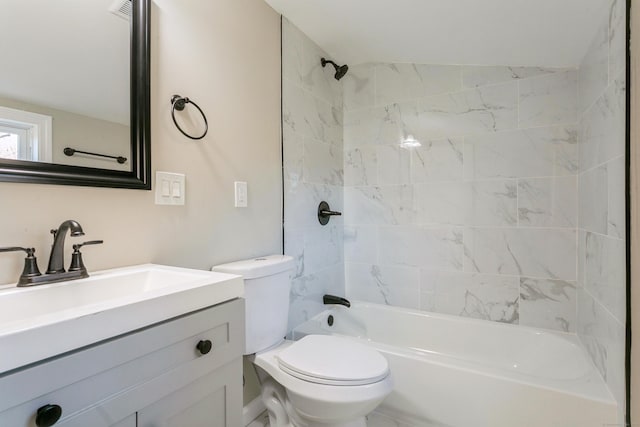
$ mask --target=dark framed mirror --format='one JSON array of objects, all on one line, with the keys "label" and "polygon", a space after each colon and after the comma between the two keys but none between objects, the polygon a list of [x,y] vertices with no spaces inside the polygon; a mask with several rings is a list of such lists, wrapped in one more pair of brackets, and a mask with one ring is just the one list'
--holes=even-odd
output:
[{"label": "dark framed mirror", "polygon": [[[13,41],[7,45],[13,51],[0,68],[0,181],[13,182],[141,189],[151,190],[150,114],[150,0],[113,0],[58,2],[47,0],[11,0],[5,11],[15,11],[17,16],[6,16],[4,21],[23,26],[28,23],[38,31],[23,31],[7,39],[0,33],[0,39]],[[3,26],[8,33],[16,29],[10,25]]]}]

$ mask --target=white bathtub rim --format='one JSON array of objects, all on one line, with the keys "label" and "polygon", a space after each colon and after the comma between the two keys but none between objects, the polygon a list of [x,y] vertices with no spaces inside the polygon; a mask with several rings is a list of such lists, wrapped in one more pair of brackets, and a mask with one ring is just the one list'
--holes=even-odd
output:
[{"label": "white bathtub rim", "polygon": [[[414,315],[450,321],[458,323],[470,323],[485,327],[489,326],[497,329],[514,330],[545,335],[554,336],[560,339],[567,341],[579,348],[584,355],[588,355],[587,349],[582,341],[576,333],[553,330],[528,326],[505,323],[473,318],[419,310],[409,308],[390,306],[382,304],[352,300],[351,304],[353,308],[365,307],[372,307],[376,309],[387,311],[408,313]],[[349,308],[339,305],[335,305],[319,313],[311,318],[307,321],[320,321],[326,314],[332,310],[343,310],[348,312]],[[590,357],[586,357],[585,359],[590,369],[597,369]],[[522,375],[535,377],[536,375],[520,373]],[[443,356],[454,358],[457,360],[465,360],[452,356]],[[568,378],[569,380],[583,378],[582,377]],[[434,354],[441,354],[437,352],[428,352]],[[507,371],[516,373],[519,371]],[[419,351],[428,351],[417,349]]]},{"label": "white bathtub rim", "polygon": [[[523,325],[512,324],[508,323],[470,317],[464,317],[442,313],[428,311],[424,311],[410,308],[392,306],[355,300],[350,300],[352,307],[373,307],[377,309],[388,311],[399,311],[416,315],[443,319],[459,323],[470,323],[483,326],[490,325],[491,327],[522,330],[532,332],[554,335],[572,340],[577,339],[577,343],[581,343],[576,333],[542,328]],[[350,309],[341,305],[337,305],[329,308],[308,320],[312,320],[331,310],[331,309],[348,311]]]},{"label": "white bathtub rim", "polygon": [[383,354],[388,353],[421,361],[428,359],[429,363],[446,368],[454,368],[464,372],[505,380],[523,385],[534,386],[538,388],[558,393],[563,393],[582,398],[586,398],[604,404],[617,404],[610,391],[597,372],[592,372],[576,380],[561,380],[543,379],[548,382],[558,382],[555,386],[551,384],[546,384],[542,381],[537,381],[535,377],[510,371],[510,375],[506,375],[502,369],[490,367],[482,370],[475,368],[473,364],[460,359],[454,359],[459,363],[453,364],[448,361],[437,360],[437,356],[446,359],[448,356],[436,355],[426,355],[419,350],[408,351],[399,347],[367,340],[360,338],[354,338],[367,342]]}]

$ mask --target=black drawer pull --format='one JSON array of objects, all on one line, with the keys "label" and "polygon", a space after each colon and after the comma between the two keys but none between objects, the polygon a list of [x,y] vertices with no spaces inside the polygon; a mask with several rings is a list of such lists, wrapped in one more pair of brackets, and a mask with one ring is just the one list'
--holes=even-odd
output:
[{"label": "black drawer pull", "polygon": [[200,340],[196,347],[199,352],[203,355],[207,354],[211,351],[212,347],[212,342],[209,340]]},{"label": "black drawer pull", "polygon": [[36,421],[36,425],[39,427],[49,427],[55,425],[62,415],[62,408],[58,405],[53,405],[49,404],[41,407],[37,410]]}]

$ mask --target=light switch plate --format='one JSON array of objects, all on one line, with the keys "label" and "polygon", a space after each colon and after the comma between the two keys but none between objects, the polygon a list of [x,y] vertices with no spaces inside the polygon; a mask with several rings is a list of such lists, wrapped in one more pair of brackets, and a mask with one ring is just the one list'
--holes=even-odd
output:
[{"label": "light switch plate", "polygon": [[186,176],[183,174],[164,172],[156,171],[155,196],[155,204],[160,205],[185,205],[185,186]]},{"label": "light switch plate", "polygon": [[235,202],[234,207],[248,207],[248,191],[247,182],[240,182],[236,181],[234,182],[235,198]]}]

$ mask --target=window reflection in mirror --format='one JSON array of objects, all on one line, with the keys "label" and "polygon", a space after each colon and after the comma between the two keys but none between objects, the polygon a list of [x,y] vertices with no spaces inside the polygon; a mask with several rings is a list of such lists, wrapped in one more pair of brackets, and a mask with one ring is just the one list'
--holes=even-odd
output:
[{"label": "window reflection in mirror", "polygon": [[[111,159],[76,153],[71,157],[64,154],[64,147],[131,159],[130,105],[130,0],[67,0],[63,1],[41,0],[3,0],[3,23],[0,27],[0,40],[11,41],[0,65],[0,158],[128,171],[132,170],[130,162],[119,164]],[[30,31],[23,31],[26,22]]]},{"label": "window reflection in mirror", "polygon": [[47,115],[37,114],[30,111],[16,110],[0,106],[0,158],[16,160],[20,160],[52,162],[52,117]]}]

